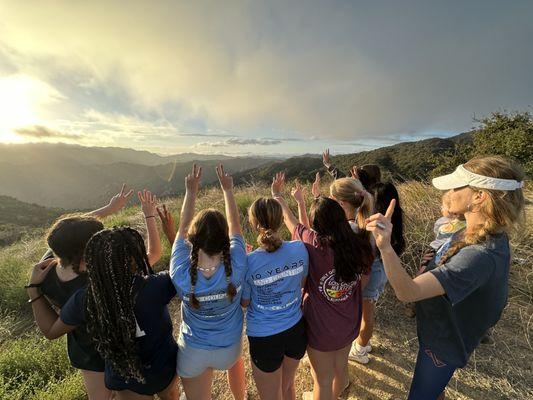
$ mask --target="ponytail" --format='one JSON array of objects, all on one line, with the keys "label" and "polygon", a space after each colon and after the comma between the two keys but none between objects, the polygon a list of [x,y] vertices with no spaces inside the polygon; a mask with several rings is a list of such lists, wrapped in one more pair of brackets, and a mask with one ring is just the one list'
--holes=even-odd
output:
[{"label": "ponytail", "polygon": [[198,273],[197,269],[198,265],[198,254],[199,250],[198,246],[193,243],[191,253],[190,252],[191,265],[189,273],[190,273],[191,285],[189,296],[189,301],[191,306],[196,309],[200,308],[200,304],[195,294],[195,288],[197,281],[197,277]]}]

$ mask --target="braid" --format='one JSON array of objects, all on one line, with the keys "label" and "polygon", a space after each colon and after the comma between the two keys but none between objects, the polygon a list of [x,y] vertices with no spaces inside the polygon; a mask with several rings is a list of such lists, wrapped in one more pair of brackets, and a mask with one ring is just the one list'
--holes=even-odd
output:
[{"label": "braid", "polygon": [[122,227],[102,231],[92,237],[86,248],[85,257],[88,266],[89,282],[86,300],[87,318],[87,326],[95,344],[97,350],[106,361],[110,362],[112,368],[118,374],[126,379],[134,379],[140,382],[145,382],[142,372],[142,364],[137,353],[136,332],[136,321],[134,313],[134,284],[136,276],[144,276],[151,273],[147,259],[143,241],[138,232],[130,228]]},{"label": "braid", "polygon": [[237,293],[234,285],[231,280],[232,271],[231,262],[230,246],[228,242],[222,252],[224,266],[227,284],[228,284],[227,289],[227,294],[232,302]]},{"label": "braid", "polygon": [[191,285],[190,293],[189,297],[191,306],[196,309],[200,308],[200,304],[195,294],[195,286],[197,282],[197,277],[198,273],[197,269],[198,263],[198,257],[199,247],[193,243],[190,255],[191,263],[190,273]]},{"label": "braid", "polygon": [[473,233],[469,234],[465,233],[464,238],[452,244],[446,252],[439,261],[439,265],[443,265],[463,248],[467,246],[476,244],[481,243],[487,240],[488,236],[492,234],[497,233],[498,230],[496,225],[490,220],[486,220],[482,226]]}]

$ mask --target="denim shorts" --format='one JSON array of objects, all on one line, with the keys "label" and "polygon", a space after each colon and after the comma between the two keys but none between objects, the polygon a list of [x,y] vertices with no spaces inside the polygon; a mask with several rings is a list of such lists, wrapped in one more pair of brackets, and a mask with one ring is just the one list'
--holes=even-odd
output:
[{"label": "denim shorts", "polygon": [[226,348],[202,349],[193,347],[185,343],[183,336],[179,336],[178,343],[177,372],[180,377],[187,378],[193,378],[202,374],[208,368],[212,368],[218,370],[228,370],[234,365],[241,355],[242,351],[242,344],[241,340],[234,345]]},{"label": "denim shorts", "polygon": [[376,302],[384,291],[385,285],[387,282],[387,277],[385,273],[383,264],[381,258],[376,258],[373,263],[371,268],[371,272],[369,281],[363,290],[363,299],[368,299]]}]

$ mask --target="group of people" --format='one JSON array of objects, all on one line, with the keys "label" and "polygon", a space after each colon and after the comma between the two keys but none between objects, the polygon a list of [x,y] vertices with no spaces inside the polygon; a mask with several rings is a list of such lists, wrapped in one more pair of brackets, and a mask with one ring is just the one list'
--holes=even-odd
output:
[{"label": "group of people", "polygon": [[[416,278],[407,274],[398,257],[405,248],[400,200],[394,184],[381,181],[380,169],[374,164],[352,169],[349,178],[331,164],[327,150],[323,155],[324,164],[334,178],[327,197],[321,194],[319,173],[312,187],[313,199],[309,212],[305,200],[305,188],[296,182],[291,191],[299,209],[296,217],[287,203],[284,173],[275,174],[271,188],[272,196],[256,198],[248,210],[248,223],[257,236],[257,248],[252,251],[244,240],[239,210],[234,196],[233,179],[220,164],[216,169],[225,204],[225,214],[211,208],[194,213],[203,169],[195,165],[185,179],[186,188],[177,231],[167,206],[156,207],[156,197],[148,191],[137,192],[146,223],[146,245],[140,233],[128,226],[105,229],[99,219],[121,210],[134,192],[123,189],[104,207],[87,214],[61,217],[51,228],[46,239],[51,250],[33,268],[27,289],[37,325],[49,340],[66,334],[69,360],[81,370],[89,399],[150,399],[156,394],[163,400],[179,399],[178,378],[182,384],[188,400],[210,400],[214,370],[225,370],[234,399],[246,399],[245,367],[242,358],[242,332],[245,325],[253,376],[260,399],[296,399],[294,379],[299,362],[307,353],[314,382],[313,395],[314,400],[336,399],[349,385],[348,360],[368,363],[373,331],[375,305],[388,280],[400,302],[416,302],[417,328],[420,348],[408,398],[419,400],[444,398],[444,391],[456,368],[462,368],[485,334],[499,319],[507,301],[511,256],[507,232],[522,220],[524,206],[523,185],[524,173],[518,164],[501,157],[475,158],[460,166],[453,173],[433,180],[434,187],[447,192],[443,199],[447,219],[438,221],[433,251],[426,254]],[[157,215],[172,249],[169,270],[155,274],[152,267],[161,258],[161,245],[156,222]],[[168,305],[176,295],[181,301],[181,320],[178,337],[175,341]],[[284,224],[293,237],[291,241],[282,240],[281,230]]]}]

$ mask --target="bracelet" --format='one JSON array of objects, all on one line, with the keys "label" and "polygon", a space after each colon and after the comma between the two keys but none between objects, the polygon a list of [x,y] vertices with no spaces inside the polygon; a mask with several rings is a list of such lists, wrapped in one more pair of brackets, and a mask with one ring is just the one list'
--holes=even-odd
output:
[{"label": "bracelet", "polygon": [[153,215],[149,215],[151,216],[145,216],[145,219],[151,218],[155,218],[155,216]]},{"label": "bracelet", "polygon": [[29,299],[28,302],[29,303],[31,304],[32,303],[43,297],[43,296],[41,293],[40,295],[36,297],[33,299]]},{"label": "bracelet", "polygon": [[40,284],[31,283],[24,286],[25,289],[34,288],[38,288],[42,285],[39,283]]}]

